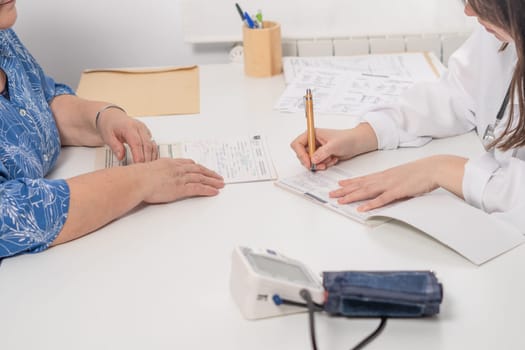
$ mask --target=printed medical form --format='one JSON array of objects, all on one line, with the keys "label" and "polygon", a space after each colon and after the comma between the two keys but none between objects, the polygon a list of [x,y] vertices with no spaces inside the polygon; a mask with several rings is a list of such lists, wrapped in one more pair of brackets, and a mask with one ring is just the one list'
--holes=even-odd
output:
[{"label": "printed medical form", "polygon": [[[186,141],[159,145],[159,157],[178,158],[188,158],[215,171],[223,177],[226,184],[246,182],[263,181],[277,179],[277,174],[270,156],[265,139],[259,135],[253,135],[248,137],[218,140],[204,140]],[[132,163],[132,157],[128,147],[124,161],[119,161],[111,150],[106,147],[97,150],[96,163],[96,169],[126,165]]]}]

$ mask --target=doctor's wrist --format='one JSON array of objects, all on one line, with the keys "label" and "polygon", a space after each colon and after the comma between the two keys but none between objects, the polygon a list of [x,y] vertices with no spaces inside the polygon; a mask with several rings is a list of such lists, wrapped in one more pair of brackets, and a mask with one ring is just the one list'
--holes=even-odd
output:
[{"label": "doctor's wrist", "polygon": [[451,155],[436,155],[428,158],[428,169],[432,180],[437,186],[445,189],[464,199],[462,187],[464,173],[464,169],[467,159],[463,157]]},{"label": "doctor's wrist", "polygon": [[376,135],[373,129],[369,123],[365,122],[358,124],[355,128],[351,129],[352,137],[351,135],[352,148],[357,155],[374,151],[378,149],[378,143]]}]

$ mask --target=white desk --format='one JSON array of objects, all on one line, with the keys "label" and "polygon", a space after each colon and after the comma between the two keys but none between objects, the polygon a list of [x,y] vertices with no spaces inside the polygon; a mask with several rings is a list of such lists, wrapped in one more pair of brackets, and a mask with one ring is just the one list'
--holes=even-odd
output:
[{"label": "white desk", "polygon": [[[270,182],[229,185],[217,197],[186,200],[170,204],[144,207],[88,236],[36,255],[26,255],[4,260],[0,267],[0,349],[251,349],[310,349],[306,314],[248,322],[242,318],[229,293],[230,254],[235,245],[273,248],[306,263],[315,271],[353,269],[430,269],[436,271],[444,286],[444,299],[439,317],[421,320],[390,320],[383,334],[366,349],[524,349],[525,345],[523,326],[525,319],[525,247],[521,246],[479,267],[424,234],[399,223],[387,223],[373,230],[276,187]],[[279,114],[271,109],[284,87],[282,76],[269,79],[244,78],[240,65],[211,65],[201,67],[202,113],[198,115],[145,119],[159,142],[245,134],[258,130],[268,137],[271,152],[280,177],[303,171],[289,147],[290,141],[305,128],[304,116]],[[435,141],[421,149],[407,149],[369,154],[345,163],[354,172],[368,172],[432,153],[449,152],[470,155],[480,153],[480,145],[472,134],[457,138]],[[374,329],[379,321],[368,319],[338,319],[317,315],[317,333],[320,349],[347,349]],[[93,149],[65,149],[53,177],[69,176],[92,170]],[[317,127],[337,127],[354,123],[353,118],[317,116]]]}]

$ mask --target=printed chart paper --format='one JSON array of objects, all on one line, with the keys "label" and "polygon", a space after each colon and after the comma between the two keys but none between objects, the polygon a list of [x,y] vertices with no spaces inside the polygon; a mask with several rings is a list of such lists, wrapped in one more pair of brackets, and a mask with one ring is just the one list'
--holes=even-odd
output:
[{"label": "printed chart paper", "polygon": [[284,74],[287,87],[274,108],[284,113],[294,113],[304,111],[304,93],[307,88],[312,90],[314,97],[314,109],[317,113],[359,115],[376,106],[395,101],[404,91],[420,81],[436,81],[445,69],[433,55],[428,53],[405,53],[399,54],[370,55],[341,57],[342,56],[326,57],[283,57]]}]

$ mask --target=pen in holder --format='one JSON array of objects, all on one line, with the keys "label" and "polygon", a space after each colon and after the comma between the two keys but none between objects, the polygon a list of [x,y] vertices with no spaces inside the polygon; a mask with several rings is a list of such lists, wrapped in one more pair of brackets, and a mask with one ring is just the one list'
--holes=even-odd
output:
[{"label": "pen in holder", "polygon": [[243,26],[244,67],[246,76],[259,77],[268,77],[282,73],[282,49],[280,24],[269,21],[263,21],[263,28],[258,29]]}]

